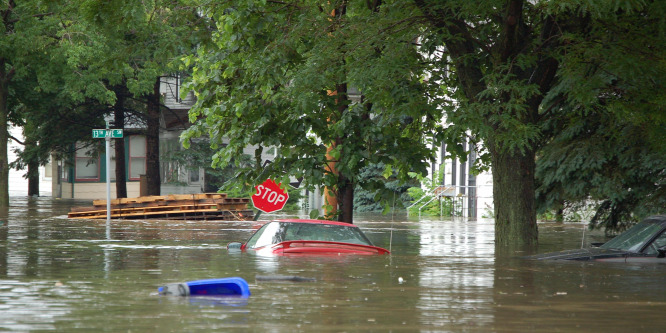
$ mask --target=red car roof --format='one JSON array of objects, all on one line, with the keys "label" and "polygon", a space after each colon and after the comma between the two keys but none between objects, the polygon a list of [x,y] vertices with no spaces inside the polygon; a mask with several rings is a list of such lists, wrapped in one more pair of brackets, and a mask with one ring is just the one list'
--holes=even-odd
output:
[{"label": "red car roof", "polygon": [[280,220],[274,220],[277,222],[303,223],[321,224],[336,225],[351,227],[359,227],[357,226],[349,223],[343,222],[324,220],[301,219],[282,219]]}]

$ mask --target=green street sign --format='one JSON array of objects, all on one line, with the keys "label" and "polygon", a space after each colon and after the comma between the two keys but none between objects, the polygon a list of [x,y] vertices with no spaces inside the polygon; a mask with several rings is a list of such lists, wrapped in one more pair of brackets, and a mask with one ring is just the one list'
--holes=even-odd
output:
[{"label": "green street sign", "polygon": [[123,138],[123,129],[93,129],[92,132],[92,137],[95,138]]}]

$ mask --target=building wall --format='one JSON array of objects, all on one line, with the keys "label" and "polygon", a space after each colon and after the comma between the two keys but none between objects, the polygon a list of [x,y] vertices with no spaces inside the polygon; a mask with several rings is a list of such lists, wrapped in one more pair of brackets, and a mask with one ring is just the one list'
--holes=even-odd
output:
[{"label": "building wall", "polygon": [[202,185],[204,184],[199,184],[184,186],[179,186],[167,184],[162,184],[160,190],[162,195],[175,194],[194,194],[203,192]]},{"label": "building wall", "polygon": [[179,74],[172,76],[163,76],[160,80],[160,92],[164,99],[164,105],[170,109],[189,109],[196,101],[195,95],[191,92],[184,96],[182,94],[182,79]]},{"label": "building wall", "polygon": [[[99,199],[106,199],[106,183],[75,183],[73,187],[71,182],[61,182],[61,191],[56,186],[52,193],[56,193],[55,197],[65,198],[86,199],[90,199],[94,200]],[[202,192],[201,185],[178,186],[170,185],[161,185],[161,195],[176,194],[187,194],[200,193]],[[128,197],[140,197],[140,182],[127,182],[127,191]],[[115,183],[111,183],[111,198],[115,200],[116,196]],[[72,195],[72,191],[74,191],[74,195]]]},{"label": "building wall", "polygon": [[[106,183],[79,183],[71,184],[73,183],[63,181],[61,184],[62,195],[59,197],[64,198],[87,199],[95,200],[100,199],[106,199]],[[140,187],[139,182],[127,182],[127,191],[128,197],[136,197],[140,196]],[[111,189],[110,194],[112,199],[116,199],[115,183],[111,183]]]}]

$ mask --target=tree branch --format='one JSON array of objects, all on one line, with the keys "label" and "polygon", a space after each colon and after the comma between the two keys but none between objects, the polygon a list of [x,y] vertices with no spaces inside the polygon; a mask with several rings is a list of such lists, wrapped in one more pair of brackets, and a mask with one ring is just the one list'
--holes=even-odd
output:
[{"label": "tree branch", "polygon": [[502,62],[506,63],[520,51],[519,43],[524,40],[524,36],[518,33],[521,25],[522,18],[523,0],[513,0],[509,2],[506,11],[506,16],[503,20],[503,35],[502,42],[500,45]]},{"label": "tree branch", "polygon": [[[54,12],[50,12],[48,13],[36,14],[28,16],[28,17],[39,18],[54,15]],[[12,24],[20,21],[21,20],[17,18],[17,19],[12,20],[8,21],[9,23],[13,23]]]},{"label": "tree branch", "polygon": [[442,30],[450,35],[444,38],[444,42],[447,49],[457,70],[458,79],[468,100],[472,102],[477,101],[479,95],[485,88],[480,63],[475,57],[466,57],[474,55],[477,49],[474,45],[478,45],[477,41],[472,37],[465,22],[455,16],[450,8],[440,9],[435,9],[430,6],[423,0],[415,0],[416,5],[421,9],[424,14],[435,28]]},{"label": "tree branch", "polygon": [[25,142],[23,142],[16,138],[10,134],[8,134],[8,137],[18,143],[22,145],[25,145]]}]

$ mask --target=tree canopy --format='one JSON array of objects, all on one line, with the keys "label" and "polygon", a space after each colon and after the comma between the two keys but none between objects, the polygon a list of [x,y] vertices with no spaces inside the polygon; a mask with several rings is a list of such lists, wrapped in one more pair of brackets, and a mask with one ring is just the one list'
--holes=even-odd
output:
[{"label": "tree canopy", "polygon": [[0,41],[0,209],[9,207],[8,176],[9,166],[7,152],[8,128],[10,122],[21,123],[22,113],[34,110],[29,107],[22,107],[22,101],[34,100],[37,94],[49,94],[58,95],[59,80],[64,73],[56,69],[65,67],[66,59],[59,53],[48,52],[58,46],[60,38],[59,32],[62,22],[70,21],[59,15],[68,11],[67,2],[61,1],[44,2],[38,1],[24,1],[18,2],[10,0],[0,3],[0,15],[2,22],[0,29],[1,36]]},{"label": "tree canopy", "polygon": [[540,211],[568,206],[576,207],[582,203],[591,204],[595,212],[590,227],[604,227],[609,231],[623,230],[634,221],[651,214],[662,213],[666,198],[664,186],[664,168],[666,109],[664,89],[666,82],[666,41],[665,20],[666,5],[658,0],[642,3],[621,3],[619,7],[603,7],[588,14],[592,22],[586,34],[569,36],[570,42],[563,57],[568,67],[562,69],[560,83],[553,90],[549,101],[545,103],[553,116],[541,127],[550,139],[539,154],[537,162],[537,201]]},{"label": "tree canopy", "polygon": [[[363,2],[324,2],[304,1],[289,3],[245,1],[236,1],[227,5],[210,6],[204,13],[215,26],[210,44],[201,45],[196,56],[187,59],[193,66],[191,89],[197,94],[197,103],[190,113],[190,120],[196,123],[184,135],[185,140],[201,135],[209,135],[215,148],[219,149],[214,158],[215,165],[224,166],[248,146],[256,145],[256,156],[269,146],[277,149],[277,158],[265,168],[260,160],[253,169],[243,169],[239,183],[251,185],[268,176],[282,178],[287,176],[304,177],[305,186],[323,185],[338,189],[359,183],[360,170],[371,163],[384,163],[389,174],[394,170],[404,178],[410,170],[425,171],[427,157],[432,153],[425,143],[434,135],[440,121],[439,112],[429,103],[423,81],[427,75],[414,44],[418,27],[401,22],[414,15],[416,8],[396,3],[383,3],[378,8]],[[335,173],[328,168],[330,162],[335,162]]]},{"label": "tree canopy", "polygon": [[[29,132],[31,139],[25,141],[40,143],[25,148],[15,166],[20,167],[34,162],[45,163],[50,152],[59,151],[68,153],[73,142],[90,140],[90,129],[104,127],[103,117],[113,113],[122,115],[114,125],[118,128],[125,126],[124,114],[132,115],[135,122],[147,124],[146,136],[148,144],[147,155],[147,176],[150,188],[159,191],[159,168],[158,137],[160,102],[159,87],[160,77],[176,72],[178,67],[171,66],[192,50],[192,40],[202,30],[197,25],[199,17],[195,7],[189,7],[180,2],[163,1],[149,2],[132,1],[126,2],[87,1],[61,1],[45,3],[38,1],[8,2],[4,17],[13,30],[5,41],[15,47],[7,55],[10,73],[15,73],[17,68],[24,72],[20,79],[15,75],[8,90],[13,97],[7,111],[24,110],[11,119],[16,124],[32,123],[41,124]],[[124,160],[118,157],[117,162],[117,185],[124,184]],[[23,57],[13,54],[32,46]],[[116,141],[116,148],[123,152],[122,141]],[[117,195],[121,196],[123,186],[119,186]],[[41,39],[44,43],[34,46]]]},{"label": "tree canopy", "polygon": [[[493,173],[497,244],[535,244],[537,238],[535,197],[537,160],[548,161],[566,133],[575,131],[577,119],[594,128],[595,119],[611,125],[628,122],[656,133],[663,124],[663,89],[664,4],[658,1],[576,1],[562,2],[498,1],[395,1],[336,1],[325,3],[303,1],[286,3],[243,1],[206,7],[205,14],[215,26],[210,44],[202,45],[196,57],[187,58],[194,71],[192,87],[200,100],[191,114],[191,121],[200,121],[185,135],[185,139],[208,133],[219,150],[214,162],[224,165],[246,145],[278,146],[280,158],[266,170],[246,170],[244,180],[251,184],[262,175],[304,175],[310,184],[340,185],[340,177],[328,171],[324,146],[335,141],[332,157],[340,166],[340,173],[357,182],[357,170],[374,161],[400,171],[421,171],[431,152],[426,144],[447,140],[454,153],[456,139],[468,130],[474,142],[482,142],[485,149],[480,160],[491,165]],[[348,103],[349,86],[359,90],[359,101]],[[549,173],[560,173],[559,166],[552,162]],[[445,114],[446,126],[437,125]]]},{"label": "tree canopy", "polygon": [[[193,125],[182,137],[186,145],[197,136],[208,136],[214,150],[213,165],[222,168],[236,160],[249,147],[255,147],[255,163],[243,163],[236,179],[239,186],[251,186],[267,178],[303,177],[306,188],[321,185],[334,191],[343,210],[338,218],[350,222],[354,188],[368,189],[386,207],[392,203],[394,193],[375,177],[364,177],[362,171],[382,167],[383,177],[406,181],[409,172],[425,173],[434,148],[445,142],[450,154],[461,154],[460,141],[465,135],[481,148],[480,162],[492,167],[497,244],[531,245],[537,242],[536,212],[582,202],[597,203],[593,226],[622,227],[622,222],[660,211],[666,197],[663,185],[666,63],[666,3],[662,1],[622,0],[523,1],[519,0],[445,1],[407,0],[363,1],[252,1],[214,2],[190,0],[172,1],[8,1],[0,4],[3,37],[0,41],[0,206],[7,205],[7,123],[25,124],[38,139],[52,135],[69,134],[51,141],[65,143],[98,124],[100,115],[118,106],[121,89],[133,100],[145,103],[147,118],[155,120],[157,77],[176,71],[192,72],[189,89],[196,94],[197,103],[189,115]],[[275,148],[278,157],[269,165],[261,161],[262,151]],[[48,145],[38,146],[38,157],[55,148]],[[86,124],[73,124],[73,116]]]},{"label": "tree canopy", "polygon": [[[536,224],[535,181],[536,163],[550,161],[545,177],[561,174],[562,170],[552,155],[563,138],[576,131],[578,125],[594,127],[595,119],[610,125],[631,122],[656,129],[663,127],[663,88],[664,4],[659,1],[573,1],[569,2],[491,1],[468,2],[462,1],[431,2],[414,0],[431,22],[428,37],[437,46],[445,46],[441,68],[451,68],[451,72],[440,76],[447,84],[447,95],[459,102],[446,108],[447,119],[457,126],[467,127],[487,148],[492,169],[496,226],[496,243],[501,244],[532,244],[536,242]],[[570,163],[567,179],[559,178],[561,187],[579,187],[567,182],[583,175]],[[600,162],[589,156],[582,157],[569,149],[571,160],[585,159],[592,165]],[[591,132],[581,132],[578,139],[586,140]],[[643,91],[645,84],[651,85]]]}]

